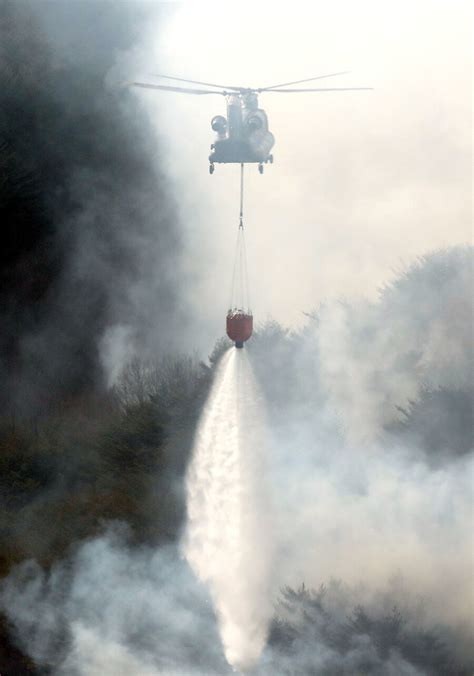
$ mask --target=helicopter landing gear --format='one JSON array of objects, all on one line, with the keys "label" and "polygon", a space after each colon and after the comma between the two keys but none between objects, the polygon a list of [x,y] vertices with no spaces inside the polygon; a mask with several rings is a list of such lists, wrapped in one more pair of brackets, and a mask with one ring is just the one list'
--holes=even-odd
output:
[{"label": "helicopter landing gear", "polygon": [[214,173],[215,167],[214,163],[211,163],[209,167],[209,173],[212,175]]},{"label": "helicopter landing gear", "polygon": [[258,170],[260,174],[263,174],[264,172],[264,168],[263,163],[259,163],[258,166]]},{"label": "helicopter landing gear", "polygon": [[268,158],[268,162],[271,164],[273,164],[273,159],[274,159],[272,154],[270,154]]}]

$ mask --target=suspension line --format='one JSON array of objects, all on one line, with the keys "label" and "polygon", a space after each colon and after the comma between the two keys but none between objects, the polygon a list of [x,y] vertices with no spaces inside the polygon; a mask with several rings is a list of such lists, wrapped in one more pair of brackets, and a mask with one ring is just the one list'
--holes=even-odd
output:
[{"label": "suspension line", "polygon": [[241,163],[240,168],[241,169],[240,174],[240,213],[239,228],[243,229],[243,210],[244,188],[244,165],[245,164]]},{"label": "suspension line", "polygon": [[246,255],[243,218],[244,204],[244,163],[240,164],[240,200],[239,223],[232,279],[230,308],[249,310],[250,305],[248,273]]}]

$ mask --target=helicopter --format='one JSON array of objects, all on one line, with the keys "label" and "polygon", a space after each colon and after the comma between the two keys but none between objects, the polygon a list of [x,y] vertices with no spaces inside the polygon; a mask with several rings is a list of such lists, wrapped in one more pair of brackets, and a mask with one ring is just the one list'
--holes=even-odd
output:
[{"label": "helicopter", "polygon": [[216,134],[209,157],[209,173],[214,173],[216,163],[235,163],[240,164],[257,163],[260,174],[264,172],[264,164],[273,163],[273,156],[270,152],[274,145],[275,139],[268,126],[268,118],[264,109],[259,108],[258,95],[265,93],[294,93],[332,91],[357,91],[373,89],[368,87],[301,88],[290,88],[296,85],[345,74],[350,71],[343,71],[270,86],[257,88],[223,85],[163,75],[154,75],[153,77],[207,87],[207,89],[201,89],[144,82],[129,82],[129,86],[196,95],[207,95],[211,94],[225,96],[227,105],[227,117],[216,115],[211,119],[211,128]]}]

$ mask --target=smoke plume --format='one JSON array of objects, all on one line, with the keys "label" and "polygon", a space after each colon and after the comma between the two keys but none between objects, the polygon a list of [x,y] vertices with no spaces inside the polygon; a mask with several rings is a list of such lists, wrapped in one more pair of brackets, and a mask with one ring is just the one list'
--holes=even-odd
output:
[{"label": "smoke plume", "polygon": [[180,292],[186,276],[181,269],[181,241],[175,200],[157,166],[158,144],[151,150],[149,140],[154,133],[147,119],[126,92],[106,85],[107,73],[114,63],[118,51],[129,48],[144,19],[143,8],[134,13],[132,5],[114,6],[107,4],[104,16],[95,2],[76,5],[3,1],[0,7],[2,114],[0,118],[1,160],[0,206],[2,223],[1,362],[4,380],[10,389],[8,399],[13,413],[36,413],[52,402],[102,386],[119,361],[120,367],[138,348],[142,354],[159,349],[175,350],[179,326],[185,326],[185,305]]}]

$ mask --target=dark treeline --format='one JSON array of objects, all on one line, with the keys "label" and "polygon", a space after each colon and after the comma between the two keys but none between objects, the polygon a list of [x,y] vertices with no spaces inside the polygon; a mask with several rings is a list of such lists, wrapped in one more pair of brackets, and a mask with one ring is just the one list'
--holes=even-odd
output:
[{"label": "dark treeline", "polygon": [[[341,674],[408,674],[413,668],[421,670],[416,672],[433,676],[468,676],[472,671],[472,666],[460,664],[444,642],[438,629],[427,630],[419,628],[410,616],[394,606],[387,612],[369,612],[361,604],[349,609],[345,616],[335,609],[328,597],[343,597],[341,584],[332,580],[329,589],[321,585],[319,590],[306,589],[304,585],[296,590],[289,588],[283,589],[270,630],[269,644],[274,650],[272,657],[275,672],[284,675],[298,673],[319,676],[335,676]],[[296,673],[292,668],[293,661],[304,666]]]},{"label": "dark treeline", "polygon": [[13,563],[32,557],[47,565],[60,558],[74,541],[93,536],[101,531],[104,519],[124,519],[130,524],[137,541],[156,543],[165,538],[175,539],[183,518],[182,482],[195,422],[212,376],[209,367],[190,358],[176,358],[157,363],[131,363],[116,386],[105,394],[79,398],[63,406],[56,406],[45,418],[24,421],[3,419],[0,428],[0,497],[2,505],[0,564],[1,574],[6,574]]},{"label": "dark treeline", "polygon": [[[145,543],[156,546],[178,539],[185,515],[184,476],[197,417],[210,383],[212,369],[195,359],[184,357],[144,363],[133,361],[125,370],[117,385],[108,392],[69,399],[67,404],[51,407],[48,414],[39,419],[12,419],[4,416],[0,421],[0,575],[5,578],[16,564],[29,559],[37,560],[45,570],[68,556],[81,541],[100,535],[110,522],[120,521],[129,524],[131,540],[135,546]],[[31,663],[11,641],[7,623],[0,619],[0,671],[7,676],[36,672]]]}]

